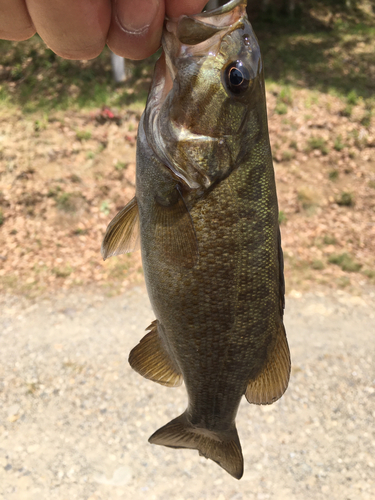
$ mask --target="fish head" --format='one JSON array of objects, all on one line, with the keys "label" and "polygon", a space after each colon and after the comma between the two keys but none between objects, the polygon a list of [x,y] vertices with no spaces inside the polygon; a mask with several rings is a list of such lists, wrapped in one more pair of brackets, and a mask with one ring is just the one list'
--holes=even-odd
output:
[{"label": "fish head", "polygon": [[162,42],[163,52],[157,64],[144,118],[145,134],[155,154],[188,188],[204,190],[227,176],[241,163],[254,137],[259,133],[261,116],[265,114],[265,99],[262,60],[258,42],[246,13],[246,0],[233,0],[221,8],[195,15],[166,20]]}]

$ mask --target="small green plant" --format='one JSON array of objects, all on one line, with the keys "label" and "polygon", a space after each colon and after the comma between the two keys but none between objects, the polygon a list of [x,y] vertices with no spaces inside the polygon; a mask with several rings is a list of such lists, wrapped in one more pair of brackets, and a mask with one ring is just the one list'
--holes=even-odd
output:
[{"label": "small green plant", "polygon": [[310,95],[306,98],[305,103],[305,108],[310,109],[312,104],[311,96]]},{"label": "small green plant", "polygon": [[56,267],[52,269],[53,274],[57,277],[60,278],[65,278],[69,276],[72,272],[73,270],[71,266],[69,265],[67,265],[63,267]]},{"label": "small green plant", "polygon": [[46,130],[47,126],[47,120],[43,119],[39,120],[35,120],[34,125],[34,130],[35,132],[39,132],[45,130]]},{"label": "small green plant", "polygon": [[336,199],[336,203],[340,206],[353,206],[354,204],[354,196],[352,193],[348,192],[342,192],[338,198]]},{"label": "small green plant", "polygon": [[2,210],[0,207],[0,227],[4,222],[4,215]]},{"label": "small green plant", "polygon": [[284,150],[282,153],[282,160],[285,161],[290,161],[293,157],[294,159],[294,152],[289,150]]},{"label": "small green plant", "polygon": [[134,124],[132,123],[130,123],[128,127],[128,131],[131,132],[135,130]]},{"label": "small green plant", "polygon": [[326,141],[322,138],[313,136],[308,141],[307,145],[307,149],[308,151],[315,150],[320,150],[323,155],[327,155],[328,153],[328,149],[326,145]]},{"label": "small green plant", "polygon": [[328,259],[329,263],[331,263],[340,266],[343,271],[350,272],[359,272],[362,266],[362,264],[355,262],[352,257],[348,254],[346,253],[342,253],[344,254],[334,254],[330,255]]},{"label": "small green plant", "polygon": [[375,279],[375,270],[371,269],[365,269],[367,270],[363,270],[362,273],[370,279],[372,280]]},{"label": "small green plant", "polygon": [[91,133],[90,131],[84,130],[77,130],[76,132],[76,136],[77,140],[82,141],[86,141],[90,139],[92,134]]},{"label": "small green plant", "polygon": [[51,198],[51,197],[56,199],[57,198],[59,194],[62,190],[60,186],[57,186],[49,188],[47,195],[47,197]]},{"label": "small green plant", "polygon": [[109,202],[107,201],[103,201],[100,206],[100,211],[106,215],[108,215],[110,213]]},{"label": "small green plant", "polygon": [[22,66],[21,64],[16,64],[11,70],[10,74],[13,81],[17,81],[21,79],[23,77]]},{"label": "small green plant", "polygon": [[347,104],[350,105],[354,106],[355,105],[358,103],[358,96],[356,91],[354,90],[352,90],[348,93],[347,98]]},{"label": "small green plant", "polygon": [[71,193],[64,192],[59,196],[57,197],[56,201],[56,205],[59,210],[66,212],[73,212],[76,210],[76,206],[74,202],[74,199]]},{"label": "small green plant", "polygon": [[287,105],[292,105],[293,101],[292,95],[291,92],[290,87],[283,87],[280,92],[278,97],[279,101]]},{"label": "small green plant", "polygon": [[79,228],[77,228],[73,230],[73,234],[76,235],[84,235],[88,233],[87,229]]},{"label": "small green plant", "polygon": [[311,267],[315,270],[323,270],[325,266],[324,267],[324,263],[320,260],[316,259],[312,261]]},{"label": "small green plant", "polygon": [[108,143],[107,141],[104,141],[100,142],[100,143],[97,148],[96,153],[100,154],[107,147]]},{"label": "small green plant", "polygon": [[371,180],[368,182],[368,186],[373,189],[375,189],[375,180]]},{"label": "small green plant", "polygon": [[339,175],[339,174],[338,170],[334,169],[329,171],[328,176],[331,181],[334,181],[338,179]]},{"label": "small green plant", "polygon": [[122,171],[127,169],[129,165],[129,163],[121,162],[122,161],[117,161],[117,163],[115,165],[115,169],[119,171]]},{"label": "small green plant", "polygon": [[280,210],[278,216],[278,221],[280,225],[283,224],[285,224],[287,222],[287,218],[284,211]]},{"label": "small green plant", "polygon": [[350,117],[352,115],[353,107],[352,105],[348,105],[340,111],[341,116],[348,117]]},{"label": "small green plant", "polygon": [[335,140],[334,143],[334,149],[337,151],[341,151],[345,146],[346,145],[342,142],[342,138],[341,135],[338,135]]},{"label": "small green plant", "polygon": [[90,150],[90,152],[89,150],[86,154],[86,159],[93,159],[95,157],[95,153],[94,152]]},{"label": "small green plant", "polygon": [[303,205],[301,206],[305,209],[310,209],[318,204],[318,197],[315,191],[308,187],[302,187],[297,191],[297,195],[298,201]]},{"label": "small green plant", "polygon": [[336,281],[337,285],[341,288],[345,288],[350,285],[350,279],[346,276],[340,276]]},{"label": "small green plant", "polygon": [[283,115],[287,113],[288,109],[286,104],[282,102],[277,102],[276,106],[275,107],[275,112],[280,115]]},{"label": "small green plant", "polygon": [[370,127],[372,118],[372,110],[366,110],[362,118],[361,117],[361,122],[360,122],[363,126],[367,128]]},{"label": "small green plant", "polygon": [[289,147],[295,150],[298,150],[298,145],[297,141],[293,140],[290,143]]},{"label": "small green plant", "polygon": [[323,239],[323,243],[326,245],[334,245],[338,242],[337,241],[335,237],[330,235],[325,235]]},{"label": "small green plant", "polygon": [[76,183],[80,183],[82,180],[78,175],[74,174],[73,173],[70,177],[71,182]]}]

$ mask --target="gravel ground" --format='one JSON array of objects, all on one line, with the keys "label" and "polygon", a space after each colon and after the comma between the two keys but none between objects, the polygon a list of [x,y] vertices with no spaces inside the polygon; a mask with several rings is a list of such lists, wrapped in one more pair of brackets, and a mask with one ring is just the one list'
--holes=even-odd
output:
[{"label": "gravel ground", "polygon": [[272,406],[258,407],[242,401],[237,420],[245,461],[245,473],[241,481],[235,480],[214,463],[198,456],[197,451],[169,449],[148,444],[147,439],[155,430],[186,409],[185,387],[175,389],[165,388],[144,379],[131,370],[127,362],[128,353],[143,335],[143,331],[154,317],[144,288],[133,288],[121,296],[109,298],[92,291],[58,294],[34,303],[15,297],[0,297],[1,318],[0,323],[0,498],[8,500],[73,499],[170,499],[177,500],[306,499],[369,500],[375,498],[375,400],[374,293],[358,298],[344,293],[294,295],[287,300],[286,326],[292,354],[293,369],[289,389],[283,398]]}]

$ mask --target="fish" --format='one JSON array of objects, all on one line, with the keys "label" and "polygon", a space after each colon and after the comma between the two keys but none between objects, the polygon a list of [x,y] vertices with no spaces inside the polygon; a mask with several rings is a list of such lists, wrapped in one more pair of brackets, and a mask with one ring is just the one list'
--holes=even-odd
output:
[{"label": "fish", "polygon": [[156,64],[146,107],[138,126],[135,197],[119,212],[108,226],[102,245],[103,258],[131,251],[140,239],[144,276],[155,319],[147,329],[148,334],[130,351],[129,362],[132,368],[145,378],[169,387],[185,384],[188,400],[186,411],[156,431],[149,439],[150,443],[175,448],[197,449],[200,455],[212,460],[238,480],[243,476],[244,462],[235,420],[242,397],[255,404],[271,404],[282,396],[288,385],[291,361],[283,320],[285,288],[275,180],[268,130],[263,63],[258,42],[246,13],[246,0],[233,0],[216,10],[165,20],[162,42],[163,52]]}]

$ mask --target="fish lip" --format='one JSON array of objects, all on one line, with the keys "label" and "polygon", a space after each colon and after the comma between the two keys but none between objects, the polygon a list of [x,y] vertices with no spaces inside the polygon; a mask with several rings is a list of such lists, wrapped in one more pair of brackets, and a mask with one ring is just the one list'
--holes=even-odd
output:
[{"label": "fish lip", "polygon": [[230,1],[221,6],[217,8],[205,11],[200,13],[189,15],[182,15],[178,17],[172,18],[174,17],[166,17],[166,20],[174,21],[175,22],[184,17],[194,18],[192,19],[208,18],[230,13],[235,9],[242,6],[245,10],[247,5],[247,0],[230,0]]},{"label": "fish lip", "polygon": [[218,8],[207,11],[205,11],[199,14],[194,15],[196,16],[205,17],[210,17],[214,15],[221,15],[221,14],[230,12],[236,8],[242,5],[243,5],[245,9],[247,5],[247,0],[230,0],[230,1],[219,7]]}]

